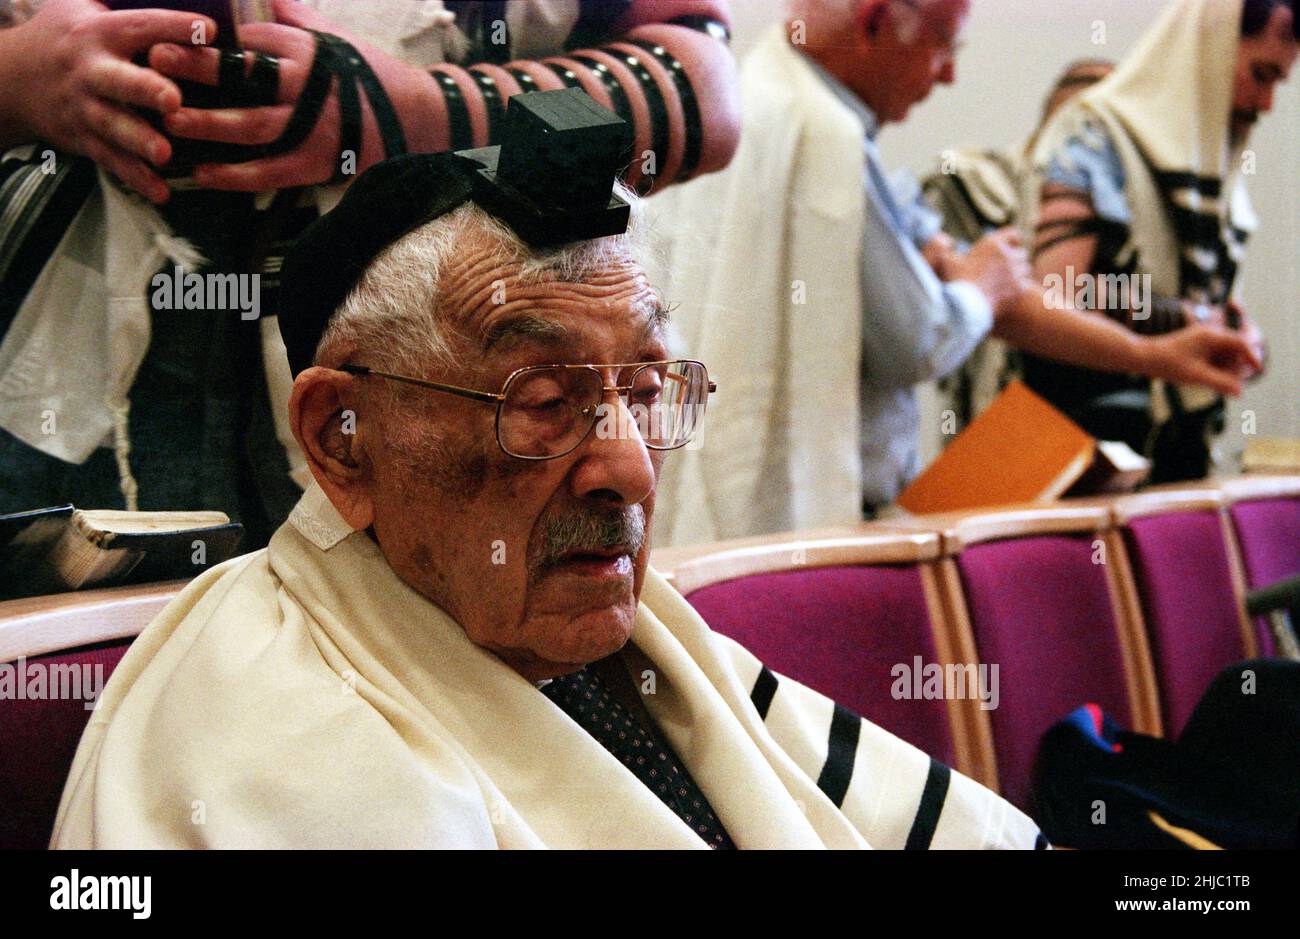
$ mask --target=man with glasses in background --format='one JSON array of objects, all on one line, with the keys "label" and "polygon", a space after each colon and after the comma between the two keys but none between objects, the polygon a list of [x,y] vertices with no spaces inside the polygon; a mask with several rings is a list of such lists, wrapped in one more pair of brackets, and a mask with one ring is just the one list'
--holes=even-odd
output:
[{"label": "man with glasses in background", "polygon": [[[1034,822],[996,795],[816,693],[767,670],[740,646],[714,633],[647,562],[657,482],[667,454],[696,440],[712,384],[703,364],[668,354],[664,311],[638,260],[637,234],[620,224],[544,239],[490,197],[456,155],[387,160],[360,177],[337,208],[310,228],[286,261],[282,328],[295,378],[289,417],[315,481],[268,547],[202,575],[143,633],[103,693],[70,775],[52,842],[57,847],[560,847],[565,848],[1032,847],[1043,844]],[[639,200],[620,184],[613,200],[635,219]],[[599,205],[609,202],[612,163]]]}]

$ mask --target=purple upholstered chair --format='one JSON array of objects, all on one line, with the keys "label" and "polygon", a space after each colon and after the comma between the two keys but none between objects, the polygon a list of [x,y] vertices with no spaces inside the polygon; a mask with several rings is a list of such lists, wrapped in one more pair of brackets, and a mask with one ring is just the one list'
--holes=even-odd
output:
[{"label": "purple upholstered chair", "polygon": [[[43,850],[49,842],[58,805],[80,738],[92,712],[87,710],[83,698],[46,698],[0,699],[0,849]],[[76,681],[107,681],[130,644],[126,640],[7,663],[7,667],[34,677],[38,673],[71,676],[74,668],[78,674]]]},{"label": "purple upholstered chair", "polygon": [[1116,515],[1121,525],[1146,632],[1151,646],[1166,736],[1176,738],[1214,676],[1228,664],[1256,655],[1255,631],[1247,624],[1240,587],[1236,582],[1228,542],[1221,494],[1213,491],[1170,491],[1146,493],[1118,501]]},{"label": "purple upholstered chair", "polygon": [[92,712],[86,703],[106,683],[137,634],[181,588],[175,583],[107,589],[0,602],[0,667],[7,671],[6,683],[12,681],[15,694],[0,696],[0,849],[44,849],[49,842],[57,808],[79,741]]},{"label": "purple upholstered chair", "polygon": [[950,528],[946,540],[960,579],[960,589],[980,663],[998,666],[998,706],[988,712],[1001,793],[1016,805],[1030,809],[1030,785],[1039,742],[1048,728],[1084,703],[1095,703],[1127,728],[1151,729],[1152,719],[1143,689],[1146,648],[1130,649],[1106,549],[1099,543],[1109,524],[1109,512],[1103,507],[1057,507],[975,513]]},{"label": "purple upholstered chair", "polygon": [[[1300,574],[1300,477],[1245,477],[1231,481],[1224,487],[1231,502],[1229,510],[1241,555],[1247,588],[1254,590]],[[1259,652],[1263,655],[1275,655],[1275,643],[1266,618],[1260,616],[1255,624]]]},{"label": "purple upholstered chair", "polygon": [[938,556],[938,537],[932,533],[882,533],[866,529],[839,538],[813,533],[786,536],[787,540],[744,547],[721,545],[684,553],[691,559],[678,562],[682,550],[658,553],[652,562],[670,578],[713,629],[738,641],[772,670],[809,686],[956,768],[970,773],[960,736],[944,700],[895,699],[890,690],[897,678],[891,671],[902,662],[910,669],[918,655],[925,664],[944,661],[937,635],[940,615],[934,604],[937,592],[925,579],[934,575],[922,563]]}]

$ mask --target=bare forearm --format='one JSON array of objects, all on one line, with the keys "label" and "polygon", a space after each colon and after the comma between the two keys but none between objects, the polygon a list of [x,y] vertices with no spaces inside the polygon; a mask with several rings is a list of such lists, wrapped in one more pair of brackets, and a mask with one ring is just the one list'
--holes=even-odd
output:
[{"label": "bare forearm", "polygon": [[1022,293],[1016,305],[995,321],[992,333],[1015,347],[1032,354],[1074,365],[1110,372],[1144,372],[1148,366],[1149,341],[1116,322],[1093,313],[1049,306],[1041,290],[1032,289]]}]

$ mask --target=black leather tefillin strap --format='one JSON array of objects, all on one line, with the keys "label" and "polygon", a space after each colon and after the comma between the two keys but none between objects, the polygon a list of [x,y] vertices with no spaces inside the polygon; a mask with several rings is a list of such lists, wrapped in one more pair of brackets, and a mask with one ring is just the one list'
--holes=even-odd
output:
[{"label": "black leather tefillin strap", "polygon": [[618,79],[608,67],[593,56],[578,53],[568,56],[589,69],[601,80],[609,95],[612,103],[614,112],[621,118],[630,124],[634,124],[634,117],[624,89]]},{"label": "black leather tefillin strap", "polygon": [[655,78],[635,54],[612,47],[605,47],[600,50],[614,56],[632,71],[641,86],[650,115],[651,133],[651,149],[654,155],[656,173],[642,180],[642,196],[650,189],[668,154],[670,134],[666,102]]},{"label": "black leather tefillin strap", "polygon": [[337,87],[340,115],[339,153],[335,163],[335,173],[331,179],[333,183],[341,182],[348,174],[343,171],[345,167],[350,161],[352,173],[356,172],[363,143],[363,116],[357,82],[349,81],[343,74],[339,74]]},{"label": "black leather tefillin strap", "polygon": [[700,161],[703,133],[700,109],[693,87],[682,63],[661,45],[643,39],[632,39],[631,43],[645,50],[655,57],[674,79],[684,116],[685,134],[683,160],[677,175],[677,181],[684,181],[691,178]]},{"label": "black leather tefillin strap", "polygon": [[245,80],[253,105],[274,105],[278,100],[280,77],[279,58],[261,53],[255,53],[251,70]]},{"label": "black leather tefillin strap", "polygon": [[507,70],[515,79],[519,85],[521,92],[528,92],[541,90],[532,75],[522,69],[514,68],[508,68]]},{"label": "black leather tefillin strap", "polygon": [[542,63],[559,78],[566,88],[583,88],[581,81],[575,72],[567,66],[560,63]]},{"label": "black leather tefillin strap", "polygon": [[407,152],[406,138],[391,103],[374,71],[355,48],[343,39],[329,34],[312,31],[317,40],[315,56],[307,79],[285,129],[277,140],[261,149],[263,157],[289,153],[305,141],[316,125],[328,99],[333,81],[337,76],[340,113],[340,147],[333,182],[345,178],[342,168],[345,155],[351,151],[359,165],[363,140],[361,92],[365,94],[376,120],[387,158]]},{"label": "black leather tefillin strap", "polygon": [[220,50],[219,54],[218,77],[218,88],[234,97],[242,97],[245,75],[247,68],[246,58],[243,50],[229,48]]},{"label": "black leather tefillin strap", "polygon": [[227,48],[219,51],[217,90],[221,96],[214,98],[187,83],[183,86],[188,90],[187,101],[193,98],[193,106],[204,107],[232,106],[245,107],[276,105],[278,99],[280,72],[279,58],[259,52],[253,52],[250,67],[247,51],[239,48]]},{"label": "black leather tefillin strap", "polygon": [[478,85],[487,112],[488,122],[488,145],[495,142],[494,132],[500,127],[500,122],[504,112],[505,104],[501,91],[493,77],[471,67],[468,72]]},{"label": "black leather tefillin strap", "polygon": [[442,71],[432,70],[430,73],[439,84],[447,110],[450,136],[451,150],[455,151],[472,148],[473,144],[472,127],[470,121],[468,107],[460,88],[454,77]]}]

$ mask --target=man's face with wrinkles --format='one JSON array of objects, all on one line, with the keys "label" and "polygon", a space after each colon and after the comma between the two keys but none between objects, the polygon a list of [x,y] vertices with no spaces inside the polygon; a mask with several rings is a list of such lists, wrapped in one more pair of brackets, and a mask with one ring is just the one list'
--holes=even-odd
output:
[{"label": "man's face with wrinkles", "polygon": [[[374,463],[374,535],[399,577],[455,617],[471,639],[532,680],[564,674],[621,649],[631,633],[649,552],[649,526],[663,453],[646,448],[619,400],[622,434],[600,436],[594,429],[577,449],[563,457],[535,463],[510,457],[497,446],[492,405],[399,385],[399,400],[384,417],[387,446]],[[431,369],[417,377],[497,393],[514,370],[535,365],[656,361],[668,357],[657,297],[638,265],[615,262],[577,283],[523,279],[489,238],[475,234],[460,244],[442,280],[440,317],[453,343],[455,367]]]}]

